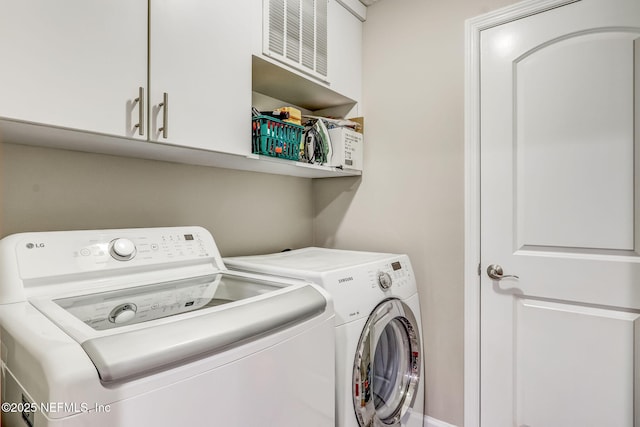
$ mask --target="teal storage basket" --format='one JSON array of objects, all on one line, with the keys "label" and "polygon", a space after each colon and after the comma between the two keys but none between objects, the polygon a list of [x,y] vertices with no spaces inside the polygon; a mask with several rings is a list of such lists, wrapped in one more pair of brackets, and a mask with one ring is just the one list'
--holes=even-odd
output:
[{"label": "teal storage basket", "polygon": [[292,160],[299,160],[300,152],[300,146],[304,127],[289,123],[267,116],[260,115],[253,117],[252,124],[252,152],[256,154],[264,155]]}]

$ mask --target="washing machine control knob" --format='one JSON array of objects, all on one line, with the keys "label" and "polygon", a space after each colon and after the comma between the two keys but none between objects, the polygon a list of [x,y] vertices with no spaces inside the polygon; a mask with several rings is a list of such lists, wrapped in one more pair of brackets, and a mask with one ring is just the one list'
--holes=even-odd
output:
[{"label": "washing machine control knob", "polygon": [[135,317],[137,309],[136,305],[132,303],[125,303],[117,306],[112,310],[109,316],[109,321],[116,324],[124,323],[129,321]]},{"label": "washing machine control knob", "polygon": [[380,287],[384,290],[386,290],[390,288],[392,284],[392,279],[391,277],[388,273],[384,272],[378,272],[378,283]]},{"label": "washing machine control knob", "polygon": [[125,238],[119,238],[112,241],[110,245],[110,253],[113,258],[117,260],[124,261],[132,259],[136,253],[136,247],[134,243],[130,240]]}]

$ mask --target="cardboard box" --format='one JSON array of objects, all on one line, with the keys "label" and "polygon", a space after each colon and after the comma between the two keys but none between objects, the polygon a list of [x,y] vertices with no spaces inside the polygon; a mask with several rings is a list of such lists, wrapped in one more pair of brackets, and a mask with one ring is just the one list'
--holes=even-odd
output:
[{"label": "cardboard box", "polygon": [[332,155],[328,165],[332,166],[341,167],[345,169],[362,170],[363,166],[363,135],[347,128],[334,128],[329,130],[329,135],[332,147]]},{"label": "cardboard box", "polygon": [[353,118],[348,118],[347,120],[357,123],[358,125],[355,130],[357,132],[364,134],[364,117],[355,117]]}]

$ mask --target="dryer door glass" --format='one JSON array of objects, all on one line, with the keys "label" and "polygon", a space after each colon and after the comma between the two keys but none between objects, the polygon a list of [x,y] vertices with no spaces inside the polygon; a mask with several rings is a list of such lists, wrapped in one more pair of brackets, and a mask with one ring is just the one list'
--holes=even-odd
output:
[{"label": "dryer door glass", "polygon": [[420,340],[417,323],[409,307],[396,298],[382,302],[373,312],[364,327],[358,346],[354,363],[353,382],[353,398],[355,410],[360,426],[397,425],[412,405],[419,378],[420,352],[419,344]]},{"label": "dryer door glass", "polygon": [[410,362],[409,339],[405,324],[397,318],[387,324],[376,343],[373,364],[372,380],[374,404],[378,418],[384,419],[393,418],[403,400],[410,381],[410,376],[408,375]]}]

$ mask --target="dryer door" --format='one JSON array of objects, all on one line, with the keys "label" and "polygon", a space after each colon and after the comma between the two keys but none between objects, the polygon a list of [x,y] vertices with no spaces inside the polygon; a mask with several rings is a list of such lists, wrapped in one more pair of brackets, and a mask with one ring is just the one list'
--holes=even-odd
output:
[{"label": "dryer door", "polygon": [[420,376],[421,356],[419,329],[414,315],[411,309],[399,299],[385,300],[375,308],[364,327],[357,349],[354,364],[352,389],[355,412],[360,426],[399,426],[401,419],[413,404]]}]

